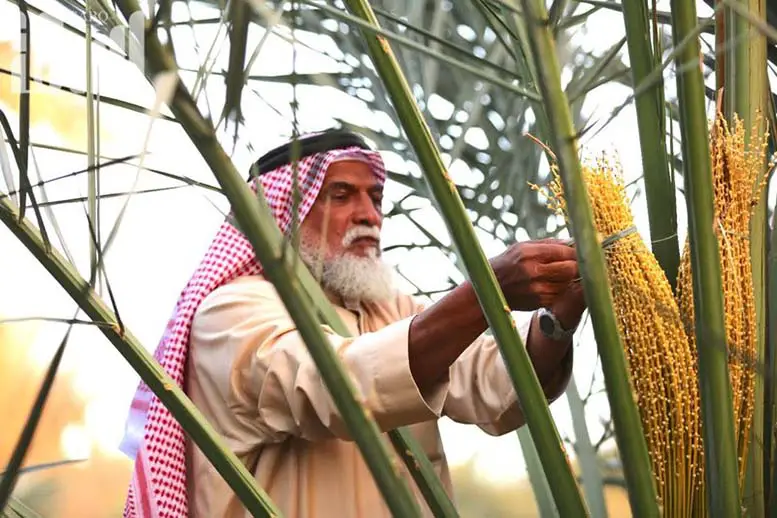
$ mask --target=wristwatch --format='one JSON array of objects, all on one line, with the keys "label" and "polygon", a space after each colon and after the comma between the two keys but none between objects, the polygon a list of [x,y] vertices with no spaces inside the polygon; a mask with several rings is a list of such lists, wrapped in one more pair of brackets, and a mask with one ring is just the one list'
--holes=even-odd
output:
[{"label": "wristwatch", "polygon": [[576,330],[577,326],[568,330],[564,329],[556,316],[548,308],[540,308],[538,311],[538,321],[540,329],[544,336],[556,341],[570,340]]}]

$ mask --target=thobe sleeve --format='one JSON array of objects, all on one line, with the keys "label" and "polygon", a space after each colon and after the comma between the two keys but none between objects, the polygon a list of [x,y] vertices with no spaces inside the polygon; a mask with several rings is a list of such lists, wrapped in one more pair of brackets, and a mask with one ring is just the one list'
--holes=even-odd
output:
[{"label": "thobe sleeve", "polygon": [[[442,414],[457,422],[476,425],[490,435],[501,435],[517,429],[525,424],[524,416],[515,390],[498,345],[493,337],[483,334],[474,341],[449,368],[447,379],[443,380],[444,386],[435,390],[444,390],[445,396]],[[554,375],[542,387],[548,403],[554,402],[564,392],[572,373],[574,348],[570,347]],[[529,341],[531,318],[518,327],[518,333],[525,346]],[[417,314],[424,310],[424,305],[417,301],[411,301],[409,311]]]},{"label": "thobe sleeve", "polygon": [[[491,337],[482,335],[455,361],[449,370],[449,383],[442,414],[460,423],[475,424],[488,434],[499,435],[515,430],[524,424],[524,417],[510,376],[496,341]],[[563,393],[571,375],[573,362],[573,348],[570,347],[555,375],[542,387],[548,402],[552,403]],[[519,326],[519,334],[524,344],[528,343],[530,322]]]},{"label": "thobe sleeve", "polygon": [[[293,321],[270,282],[230,283],[210,294],[198,309],[192,327],[190,368],[195,369],[198,380],[213,386],[205,391],[213,394],[217,387],[229,386],[228,393],[220,396],[227,401],[213,401],[214,405],[224,404],[229,406],[244,432],[249,431],[256,443],[279,442],[292,435],[312,441],[334,438],[350,440],[347,428]],[[408,338],[410,318],[404,318],[377,331],[354,337],[339,336],[326,326],[321,327],[330,347],[337,354],[356,389],[358,398],[382,431],[440,418],[445,395],[445,389],[420,392],[409,369]],[[228,372],[229,379],[222,379]]]}]

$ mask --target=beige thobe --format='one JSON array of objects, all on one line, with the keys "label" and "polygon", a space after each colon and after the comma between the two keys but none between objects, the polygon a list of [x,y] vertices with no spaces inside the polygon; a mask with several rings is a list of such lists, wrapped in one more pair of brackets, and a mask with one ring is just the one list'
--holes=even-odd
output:
[{"label": "beige thobe", "polygon": [[[287,518],[379,518],[391,516],[355,443],[349,439],[349,434],[295,326],[270,282],[259,276],[244,276],[214,291],[200,305],[193,322],[187,372],[187,393]],[[495,341],[484,335],[473,342],[450,368],[448,378],[423,394],[415,384],[409,367],[408,336],[411,317],[423,309],[411,297],[399,295],[389,304],[335,307],[354,337],[342,337],[323,327],[382,432],[406,425],[424,449],[447,491],[452,494],[451,481],[437,423],[441,416],[478,426],[491,435],[507,434],[524,423],[513,387]],[[248,516],[231,490],[197,448],[189,443],[188,487],[191,518],[228,518]],[[561,394],[571,374],[572,349],[563,363],[563,383],[544,389],[551,402]],[[419,502],[425,517],[432,515],[400,459],[396,461]],[[529,324],[518,329],[526,344]]]}]

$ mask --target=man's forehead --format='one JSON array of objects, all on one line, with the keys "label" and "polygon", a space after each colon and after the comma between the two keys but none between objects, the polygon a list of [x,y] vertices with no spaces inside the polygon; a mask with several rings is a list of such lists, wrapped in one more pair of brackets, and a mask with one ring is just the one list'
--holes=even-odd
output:
[{"label": "man's forehead", "polygon": [[373,186],[382,188],[382,183],[374,170],[370,164],[364,161],[350,158],[346,159],[344,158],[331,163],[328,168],[323,181],[324,185],[336,182],[343,182],[351,184],[355,184]]}]

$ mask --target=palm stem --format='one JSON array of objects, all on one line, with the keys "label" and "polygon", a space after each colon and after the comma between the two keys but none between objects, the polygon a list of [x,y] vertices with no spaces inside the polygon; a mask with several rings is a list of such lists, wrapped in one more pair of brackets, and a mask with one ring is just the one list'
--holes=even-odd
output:
[{"label": "palm stem", "polygon": [[517,434],[526,466],[529,480],[537,506],[540,518],[559,518],[559,516],[548,481],[529,429],[526,427],[518,429]]},{"label": "palm stem", "polygon": [[98,253],[96,248],[99,243],[100,221],[98,209],[98,192],[97,188],[99,171],[96,166],[95,139],[95,101],[93,89],[93,75],[92,52],[93,41],[91,30],[91,20],[88,19],[89,15],[87,10],[87,18],[85,39],[86,49],[86,105],[87,139],[87,162],[89,170],[88,175],[88,207],[87,211],[92,225],[94,234],[99,237],[96,241],[90,240],[89,244],[90,248],[90,279],[99,285],[99,275],[97,271]]},{"label": "palm stem", "polygon": [[591,513],[591,518],[607,518],[608,514],[604,491],[604,486],[599,467],[596,449],[591,441],[586,421],[585,410],[585,404],[580,396],[574,377],[572,377],[566,391],[575,439],[575,447],[579,461],[583,487]]},{"label": "palm stem", "polygon": [[453,518],[459,516],[458,512],[442,484],[426,454],[418,442],[414,439],[409,430],[402,428],[389,431],[388,436],[394,448],[403,461],[425,499],[433,515],[437,518]]},{"label": "palm stem", "polygon": [[[775,208],[772,219],[767,261],[767,293],[766,293],[768,313],[766,348],[768,362],[766,366],[769,382],[766,387],[768,391],[769,416],[773,424],[774,420],[775,406],[777,402],[777,357],[777,208]],[[774,447],[776,428],[764,428],[764,434],[768,434],[769,440],[766,444],[764,467],[764,471],[769,470],[769,484],[766,497],[766,512],[771,516],[777,516],[777,477],[773,470],[777,469],[777,463],[774,458]]]},{"label": "palm stem", "polygon": [[[698,62],[700,50],[698,39],[694,38],[678,52],[676,57],[678,101],[680,108],[680,123],[688,216],[696,340],[698,347],[699,377],[702,416],[708,507],[712,517],[724,517],[739,516],[740,510],[737,456],[734,436],[732,396],[728,365],[720,259],[717,239],[713,230],[714,225],[712,180],[703,77]],[[671,0],[673,39],[676,46],[696,26],[696,8],[693,0]]]},{"label": "palm stem", "polygon": [[[734,9],[723,8],[732,23],[726,25],[725,38],[732,52],[725,52],[727,78],[724,93],[727,121],[733,125],[733,112],[739,115],[745,127],[745,145],[762,141],[764,128],[761,124],[755,125],[757,119],[763,112],[770,91],[765,65],[767,61],[766,38],[747,18]],[[764,365],[766,354],[766,245],[768,241],[767,196],[762,195],[757,206],[753,208],[750,232],[750,254],[753,296],[756,317],[755,328],[755,360],[758,365]],[[746,444],[747,454],[746,488],[743,505],[747,509],[748,516],[759,518],[765,515],[763,456],[763,427],[765,414],[764,401],[764,377],[756,375],[754,381],[753,410],[748,436],[735,438],[740,442],[740,455],[742,446]],[[754,17],[765,22],[765,6],[762,0],[737,0]],[[763,165],[765,171],[767,160],[765,156]]]},{"label": "palm stem", "polygon": [[[650,228],[652,251],[664,272],[673,290],[676,286],[680,258],[678,237],[674,177],[667,158],[665,140],[663,79],[659,77],[648,86],[635,100],[644,175],[645,190]],[[647,4],[645,0],[635,0],[622,4],[633,83],[635,87],[646,82],[656,66],[655,51],[651,46]]]},{"label": "palm stem", "polygon": [[[437,518],[456,517],[457,513],[433,466],[421,447],[409,432],[401,429],[386,432],[399,455],[405,463],[407,469],[417,484],[429,507]],[[320,320],[342,336],[350,336],[350,331],[342,321],[332,305],[304,264],[297,260],[294,251],[288,249],[283,251],[296,267],[292,277],[298,282],[314,306]],[[283,238],[272,224],[264,235],[276,247],[280,246]],[[272,220],[272,215],[262,197],[257,197],[260,211],[268,220]],[[115,28],[121,24],[113,11],[105,10],[106,18]],[[191,128],[200,124],[196,116],[187,120]],[[240,226],[239,221],[232,221],[236,226]],[[210,189],[215,187],[198,184]],[[133,40],[129,44],[138,44]],[[191,113],[198,113],[195,108]],[[98,13],[101,8],[98,3]],[[96,3],[100,0],[91,0]],[[174,118],[170,119],[181,122]]]},{"label": "palm stem", "polygon": [[549,123],[549,131],[560,170],[564,192],[568,194],[568,205],[572,231],[577,247],[582,280],[596,339],[602,359],[602,367],[613,417],[617,443],[622,456],[633,516],[659,516],[656,488],[653,480],[650,461],[639,414],[630,382],[624,351],[613,308],[603,251],[598,242],[577,151],[576,136],[567,100],[561,86],[560,69],[546,10],[543,0],[522,0],[534,63],[543,63],[543,67],[537,67],[537,77]]},{"label": "palm stem", "polygon": [[346,8],[372,28],[362,30],[372,60],[391,98],[399,119],[418,157],[427,182],[442,213],[477,294],[478,299],[499,346],[516,390],[517,396],[546,472],[550,475],[551,486],[561,516],[586,516],[586,509],[563,449],[560,438],[551,418],[547,403],[502,293],[496,282],[495,276],[482,251],[455,187],[448,176],[430,132],[386,39],[377,34],[378,22],[368,2],[364,0],[345,0]]},{"label": "palm stem", "polygon": [[[380,436],[380,429],[357,399],[355,389],[319,323],[315,309],[305,301],[289,252],[281,248],[282,239],[278,228],[262,195],[254,195],[222,148],[210,123],[203,118],[190,94],[179,79],[170,107],[208,165],[231,203],[238,224],[252,245],[266,277],[272,282],[295,324],[329,391],[354,441],[359,447],[389,508],[396,516],[419,516],[419,508],[409,488],[392,464],[388,449]],[[149,77],[175,70],[175,65],[154,32],[148,29],[145,34],[146,68],[143,72]],[[121,0],[116,3],[127,19],[132,13],[141,12],[137,0]]]},{"label": "palm stem", "polygon": [[[766,366],[767,348],[768,309],[767,305],[768,283],[766,274],[767,262],[767,245],[769,237],[766,196],[763,196],[754,210],[754,214],[751,224],[751,261],[754,303],[756,312],[756,336],[755,365]],[[747,483],[748,489],[745,500],[749,516],[756,518],[765,516],[766,509],[764,459],[770,454],[765,449],[764,425],[766,413],[766,382],[765,377],[756,373],[754,382],[753,405],[753,414],[748,437],[745,439],[749,441],[747,460]],[[755,134],[750,138],[758,138]]]},{"label": "palm stem", "polygon": [[98,322],[111,322],[112,326],[99,326],[101,331],[167,408],[244,504],[256,517],[282,516],[263,491],[256,486],[254,478],[226,445],[199,411],[129,330],[120,326],[115,315],[97,295],[87,281],[53,248],[46,246],[39,231],[25,218],[21,218],[19,212],[8,197],[0,197],[0,219],[9,229],[28,249],[51,275],[92,320]]}]

